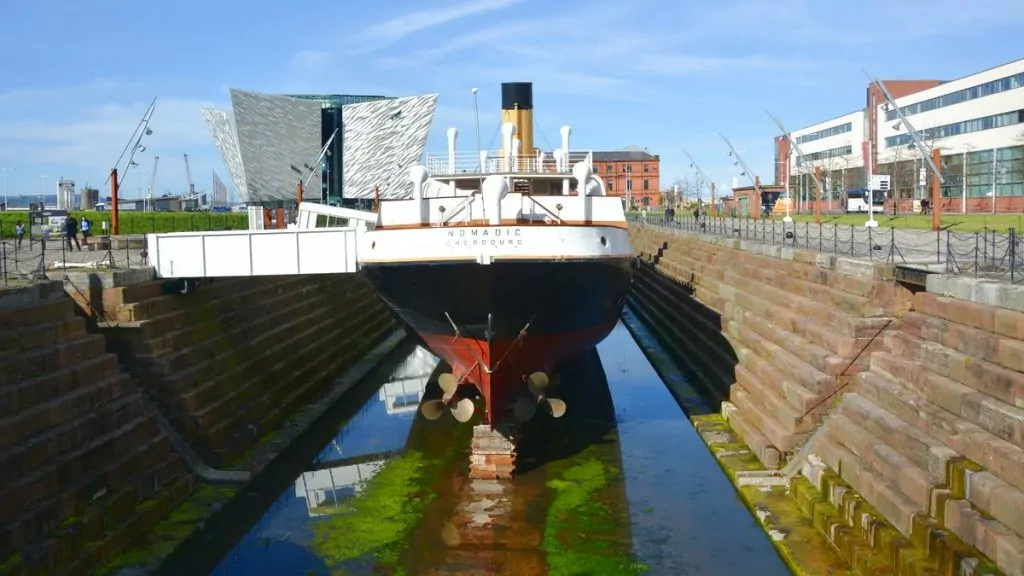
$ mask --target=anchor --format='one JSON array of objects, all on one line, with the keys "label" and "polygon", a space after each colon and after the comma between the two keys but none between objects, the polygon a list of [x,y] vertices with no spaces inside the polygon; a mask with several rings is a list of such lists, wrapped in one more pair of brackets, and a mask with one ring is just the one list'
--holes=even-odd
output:
[{"label": "anchor", "polygon": [[424,401],[421,406],[421,411],[425,418],[432,421],[439,419],[447,407],[458,422],[463,423],[468,422],[475,413],[475,403],[470,399],[466,398],[456,399],[456,393],[460,383],[459,379],[451,373],[444,373],[439,376],[438,383],[442,390],[442,398]]},{"label": "anchor", "polygon": [[522,397],[513,404],[513,411],[517,419],[524,423],[531,420],[535,415],[540,405],[545,405],[552,417],[557,418],[563,417],[567,409],[566,403],[562,399],[548,397],[547,392],[552,380],[548,375],[542,372],[534,372],[528,376],[526,381],[527,387],[532,397]]}]

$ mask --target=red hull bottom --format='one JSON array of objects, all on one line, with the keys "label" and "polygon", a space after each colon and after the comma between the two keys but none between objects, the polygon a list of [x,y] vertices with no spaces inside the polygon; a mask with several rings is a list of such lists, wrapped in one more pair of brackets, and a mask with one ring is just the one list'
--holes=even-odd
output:
[{"label": "red hull bottom", "polygon": [[[432,334],[419,334],[431,351],[449,364],[462,383],[475,385],[485,402],[484,423],[494,426],[510,416],[512,406],[519,398],[528,395],[525,380],[532,372],[543,372],[551,376],[559,364],[597,345],[611,333],[615,325],[614,321],[585,330],[536,335],[525,332],[515,339],[487,341],[459,336]],[[579,385],[584,383],[565,383],[569,385]]]}]

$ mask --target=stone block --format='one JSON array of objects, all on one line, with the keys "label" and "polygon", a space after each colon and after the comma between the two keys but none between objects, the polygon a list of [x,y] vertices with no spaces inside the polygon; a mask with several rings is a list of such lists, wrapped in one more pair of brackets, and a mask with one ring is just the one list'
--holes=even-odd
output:
[{"label": "stone block", "polygon": [[961,353],[939,344],[921,339],[908,332],[901,332],[888,333],[884,338],[892,354],[914,362],[937,374],[951,379],[1015,407],[1024,407],[1024,374]]},{"label": "stone block", "polygon": [[960,455],[955,451],[857,393],[852,392],[844,395],[837,412],[843,414],[876,437],[884,440],[887,445],[895,449],[916,466],[926,471],[930,483],[936,485],[948,483],[947,474],[947,463]]},{"label": "stone block", "polygon": [[951,499],[946,501],[944,514],[947,528],[957,535],[967,544],[973,546],[990,558],[1004,574],[1017,576],[1024,575],[1024,540],[999,522],[984,517],[971,507],[967,501]]},{"label": "stone block", "polygon": [[1024,491],[1010,485],[988,471],[981,471],[967,475],[966,490],[966,499],[980,510],[1002,523],[1019,535],[1024,536]]},{"label": "stone block", "polygon": [[1005,481],[1020,489],[1024,489],[1024,449],[1008,442],[961,418],[957,417],[922,398],[919,394],[872,372],[863,372],[858,375],[857,392],[909,423],[914,425],[928,435],[988,469]]}]

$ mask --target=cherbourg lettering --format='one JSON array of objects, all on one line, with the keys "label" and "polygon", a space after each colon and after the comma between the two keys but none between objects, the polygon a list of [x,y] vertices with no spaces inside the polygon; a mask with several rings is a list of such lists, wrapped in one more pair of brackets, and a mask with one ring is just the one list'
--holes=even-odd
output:
[{"label": "cherbourg lettering", "polygon": [[461,248],[476,248],[495,247],[516,248],[522,246],[522,228],[452,228],[447,230],[445,242],[446,247],[454,249]]}]

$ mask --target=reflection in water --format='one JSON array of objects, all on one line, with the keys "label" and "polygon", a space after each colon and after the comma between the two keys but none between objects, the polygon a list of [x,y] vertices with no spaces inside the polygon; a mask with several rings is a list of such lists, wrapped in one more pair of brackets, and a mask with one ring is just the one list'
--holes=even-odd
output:
[{"label": "reflection in water", "polygon": [[470,428],[449,418],[427,422],[416,408],[426,386],[443,367],[421,347],[396,366],[376,394],[334,437],[311,464],[295,472],[295,482],[219,563],[214,574],[274,575],[379,574],[592,574],[599,575],[638,574],[645,563],[649,574],[775,575],[788,573],[766,537],[735,495],[735,491],[625,328],[621,324],[597,350],[581,356],[562,369],[562,395],[570,408],[563,419],[534,418],[520,447],[521,474],[508,481],[469,481],[465,475]]},{"label": "reflection in water", "polygon": [[325,575],[333,572],[315,548],[315,522],[322,522],[349,498],[362,492],[367,482],[379,472],[387,461],[402,450],[410,433],[418,401],[439,361],[425,349],[418,347],[393,369],[376,396],[360,409],[322,450],[314,462],[298,475],[293,488],[281,496],[250,531],[220,563],[212,574],[221,575]]},{"label": "reflection in water", "polygon": [[[353,429],[353,424],[359,424],[362,419],[358,417],[348,423],[324,449],[309,470],[301,474],[295,483],[295,496],[304,499],[310,517],[325,516],[324,506],[337,507],[347,498],[359,494],[368,480],[378,473],[384,464],[395,453],[380,453],[354,452],[347,456],[343,453],[341,442]],[[378,401],[383,404],[387,416],[402,416],[410,418],[414,415],[432,374],[439,364],[439,360],[424,348],[418,347],[393,370],[390,377],[381,387],[377,395]],[[360,412],[360,416],[366,413],[365,409]]]},{"label": "reflection in water", "polygon": [[546,574],[597,574],[608,576],[637,574],[632,564],[628,512],[621,472],[621,457],[615,436],[614,410],[602,366],[596,350],[591,350],[562,366],[560,395],[570,408],[562,419],[541,416],[531,420],[519,446],[520,462],[526,462],[513,480],[466,480],[458,473],[436,487],[437,499],[429,505],[402,557],[402,568],[408,573],[437,575],[476,574],[539,576]]},{"label": "reflection in water", "polygon": [[763,531],[739,499],[734,488],[627,330],[621,324],[598,348],[608,377],[614,401],[636,552],[639,560],[649,565],[651,574],[693,575],[698,574],[721,576],[756,574],[762,576],[790,574]]}]

